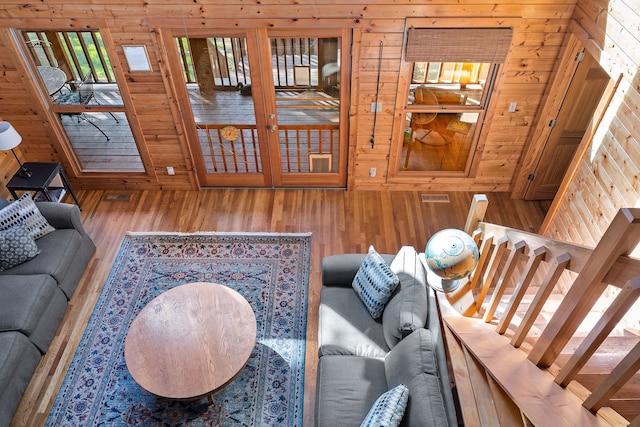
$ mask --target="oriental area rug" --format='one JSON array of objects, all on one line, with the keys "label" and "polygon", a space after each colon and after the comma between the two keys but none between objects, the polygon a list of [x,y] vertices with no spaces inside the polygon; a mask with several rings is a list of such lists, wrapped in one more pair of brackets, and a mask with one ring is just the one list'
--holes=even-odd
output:
[{"label": "oriental area rug", "polygon": [[[192,234],[158,233],[151,234],[127,233],[47,420],[46,426],[302,426],[305,354],[311,234],[231,233],[204,233]],[[257,326],[256,344],[246,365],[234,380],[213,396],[211,402],[206,398],[189,401],[179,401],[158,397],[141,388],[130,375],[124,359],[124,342],[129,326],[136,316],[153,298],[174,287],[191,282],[210,282],[224,285],[237,291],[249,302],[256,316]]]}]

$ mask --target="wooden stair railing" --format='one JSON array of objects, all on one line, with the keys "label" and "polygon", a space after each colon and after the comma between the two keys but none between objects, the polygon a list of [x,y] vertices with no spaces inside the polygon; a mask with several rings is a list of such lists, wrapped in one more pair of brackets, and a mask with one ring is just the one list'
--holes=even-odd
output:
[{"label": "wooden stair railing", "polygon": [[[620,209],[595,249],[547,238],[543,236],[483,222],[488,202],[484,195],[477,195],[472,203],[465,229],[478,243],[480,254],[478,265],[469,280],[453,292],[437,294],[463,421],[466,426],[569,426],[640,426],[640,337],[625,329],[615,355],[598,353],[625,315],[631,311],[640,294],[640,260],[628,256],[640,241],[640,209]],[[598,311],[598,319],[594,320],[594,304],[601,306],[604,292],[616,288],[617,297],[611,297],[607,308]],[[580,375],[585,365],[598,370],[597,383],[593,384],[593,375]],[[547,322],[541,314],[550,311],[547,305],[559,299],[559,304]],[[591,378],[591,384],[581,384],[583,378]],[[581,325],[590,327],[585,337]]]}]

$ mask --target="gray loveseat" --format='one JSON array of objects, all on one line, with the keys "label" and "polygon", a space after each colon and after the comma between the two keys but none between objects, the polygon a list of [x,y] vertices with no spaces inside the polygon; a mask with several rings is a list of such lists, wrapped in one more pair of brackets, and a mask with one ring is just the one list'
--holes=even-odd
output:
[{"label": "gray loveseat", "polygon": [[426,283],[426,272],[414,248],[404,246],[397,256],[382,255],[400,279],[400,283],[385,308],[381,318],[374,320],[352,287],[353,280],[364,258],[365,254],[345,254],[323,258],[321,296],[319,312],[317,385],[315,415],[315,425],[319,427],[332,426],[359,426],[378,397],[399,384],[405,384],[409,390],[409,400],[400,426],[458,426],[456,412],[434,292]]},{"label": "gray loveseat", "polygon": [[[91,238],[85,231],[80,220],[80,212],[77,206],[63,203],[37,202],[38,210],[56,230],[36,240],[40,253],[30,260],[0,272],[0,426],[8,426],[42,356],[47,350],[64,315],[67,305],[95,250],[95,246]],[[0,209],[9,203],[0,198]]]}]

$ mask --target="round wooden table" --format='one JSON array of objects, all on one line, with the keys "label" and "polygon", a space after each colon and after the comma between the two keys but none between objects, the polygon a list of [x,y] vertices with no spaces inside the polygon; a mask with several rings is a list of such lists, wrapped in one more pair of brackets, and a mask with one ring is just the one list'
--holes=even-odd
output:
[{"label": "round wooden table", "polygon": [[130,326],[124,345],[125,361],[134,380],[147,391],[159,396],[176,399],[192,399],[210,395],[230,382],[242,369],[248,360],[256,342],[256,318],[250,305],[238,292],[219,284],[197,282],[178,286],[159,295],[140,311]]}]

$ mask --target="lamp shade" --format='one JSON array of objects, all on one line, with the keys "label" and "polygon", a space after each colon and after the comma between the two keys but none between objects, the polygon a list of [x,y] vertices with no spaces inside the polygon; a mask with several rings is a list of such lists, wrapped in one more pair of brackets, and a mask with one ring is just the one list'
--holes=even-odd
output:
[{"label": "lamp shade", "polygon": [[11,124],[3,121],[4,122],[0,122],[0,151],[9,150],[14,148],[20,144],[22,140],[22,138]]}]

